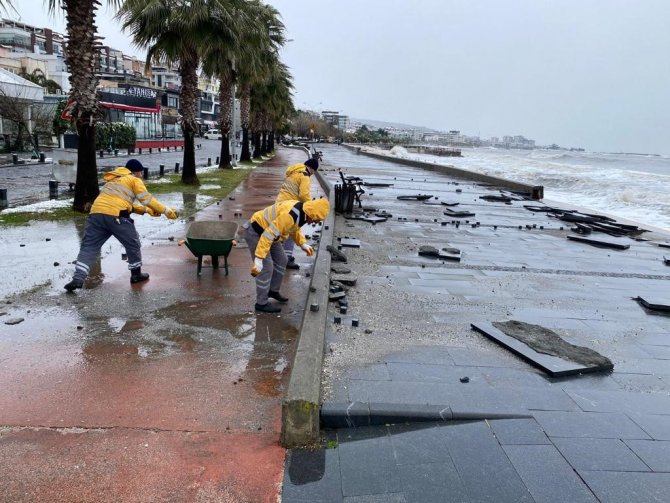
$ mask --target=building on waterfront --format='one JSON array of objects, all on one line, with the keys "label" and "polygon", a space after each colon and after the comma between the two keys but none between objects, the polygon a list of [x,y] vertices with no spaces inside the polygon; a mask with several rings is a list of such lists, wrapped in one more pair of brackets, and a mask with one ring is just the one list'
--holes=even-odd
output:
[{"label": "building on waterfront", "polygon": [[[96,72],[99,78],[98,91],[102,107],[106,110],[105,120],[126,122],[135,126],[138,139],[181,139],[182,133],[179,125],[181,81],[177,66],[154,65],[150,70],[146,70],[144,61],[128,55],[110,46],[102,45],[99,49],[96,65]],[[0,68],[15,75],[38,71],[48,79],[55,81],[62,89],[63,96],[44,94],[43,100],[53,107],[70,92],[69,73],[65,61],[66,37],[48,28],[40,28],[8,19],[0,19]],[[199,93],[198,113],[199,133],[218,126],[220,111],[218,96],[218,80],[202,76],[198,83]],[[240,125],[239,100],[234,100],[234,124]]]},{"label": "building on waterfront", "polygon": [[322,119],[330,125],[343,131],[346,131],[349,127],[349,117],[338,112],[334,111],[322,111],[321,114]]}]

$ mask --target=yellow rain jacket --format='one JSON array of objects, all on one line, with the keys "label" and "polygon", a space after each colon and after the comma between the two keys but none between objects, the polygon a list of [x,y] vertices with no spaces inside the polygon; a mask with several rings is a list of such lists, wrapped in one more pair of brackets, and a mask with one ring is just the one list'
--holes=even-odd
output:
[{"label": "yellow rain jacket", "polygon": [[[277,203],[253,214],[250,220],[252,226],[263,229],[255,251],[255,256],[259,258],[264,259],[275,241],[285,241],[290,235],[299,247],[307,242],[301,230],[301,226],[304,222],[304,217],[308,216],[315,221],[323,221],[328,215],[331,208],[327,199],[318,199],[303,203],[293,200]],[[298,209],[297,205],[302,205],[302,211]]]},{"label": "yellow rain jacket", "polygon": [[91,214],[102,214],[114,216],[119,216],[121,210],[139,214],[147,213],[147,207],[159,214],[166,212],[166,206],[154,198],[147,190],[142,180],[132,175],[131,171],[124,167],[119,167],[106,173],[102,176],[106,182],[99,195],[95,200],[90,210]]},{"label": "yellow rain jacket", "polygon": [[291,200],[287,200],[267,207],[263,210],[258,211],[253,214],[250,221],[254,227],[260,226],[263,230],[255,250],[255,256],[259,258],[264,259],[275,241],[285,241],[290,235],[298,246],[302,246],[306,241],[299,224],[300,211],[293,208],[299,201]]},{"label": "yellow rain jacket", "polygon": [[288,167],[285,174],[286,178],[281,187],[276,200],[277,203],[288,200],[295,200],[303,202],[311,200],[311,187],[310,176],[305,174],[307,169],[304,163],[298,163]]}]

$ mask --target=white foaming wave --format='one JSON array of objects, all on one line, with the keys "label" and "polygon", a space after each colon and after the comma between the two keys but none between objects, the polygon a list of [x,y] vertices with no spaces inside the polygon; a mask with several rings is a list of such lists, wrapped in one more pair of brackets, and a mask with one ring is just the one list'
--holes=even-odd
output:
[{"label": "white foaming wave", "polygon": [[[535,156],[483,149],[464,152],[465,158],[438,158],[437,162],[484,174],[535,185],[544,185],[547,198],[608,213],[618,217],[645,223],[670,230],[670,199],[665,188],[670,186],[670,176],[636,169],[612,168],[611,159],[604,159],[602,155],[588,155],[559,157],[543,155]],[[435,155],[410,155],[409,158],[434,163]],[[650,162],[659,157],[653,155]]]}]

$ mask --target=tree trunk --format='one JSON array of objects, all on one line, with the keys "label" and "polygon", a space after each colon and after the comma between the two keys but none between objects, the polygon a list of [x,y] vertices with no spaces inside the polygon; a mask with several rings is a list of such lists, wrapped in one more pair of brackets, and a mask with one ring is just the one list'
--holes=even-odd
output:
[{"label": "tree trunk", "polygon": [[266,156],[268,155],[269,151],[268,152],[267,137],[267,131],[263,130],[261,134],[261,155]]},{"label": "tree trunk", "polygon": [[183,161],[182,182],[186,184],[197,185],[199,182],[196,172],[195,153],[195,137],[197,130],[197,71],[199,62],[199,58],[195,50],[192,50],[182,56],[180,69],[180,73],[182,84],[181,96],[182,118],[182,123],[181,125],[184,137],[184,154]]},{"label": "tree trunk", "polygon": [[71,85],[70,99],[72,103],[71,110],[75,127],[79,135],[79,142],[77,158],[77,175],[73,210],[87,212],[99,193],[95,149],[95,123],[102,117],[98,107],[96,90],[98,82],[96,74],[99,44],[96,40],[95,10],[99,3],[89,0],[62,0],[66,13],[67,47],[65,53],[65,61],[70,72],[69,80]]},{"label": "tree trunk", "polygon": [[250,106],[250,89],[247,83],[243,88],[241,96],[240,110],[241,116],[241,126],[243,131],[242,146],[240,157],[240,162],[251,162],[251,157],[249,143]]},{"label": "tree trunk", "polygon": [[251,156],[249,144],[250,143],[249,138],[249,132],[248,128],[243,127],[242,145],[240,157],[240,162],[251,162]]},{"label": "tree trunk", "polygon": [[259,159],[262,157],[261,150],[261,132],[259,131],[254,131],[253,135],[254,145],[254,149],[253,158],[255,159]]},{"label": "tree trunk", "polygon": [[275,149],[275,134],[274,130],[270,130],[268,138],[268,148],[270,153],[272,153]]},{"label": "tree trunk", "polygon": [[223,134],[223,138],[221,146],[220,159],[219,168],[225,168],[232,169],[232,166],[230,150],[230,143],[229,134]]},{"label": "tree trunk", "polygon": [[77,169],[73,209],[82,212],[89,212],[92,203],[99,194],[98,177],[96,162],[95,123],[79,122],[77,125],[77,131],[79,138],[79,144],[77,154]]},{"label": "tree trunk", "polygon": [[230,149],[230,137],[232,126],[233,105],[234,101],[232,85],[232,79],[230,74],[221,74],[219,77],[220,81],[219,92],[220,114],[221,132],[223,137],[222,142],[220,156],[219,168],[232,168]]}]

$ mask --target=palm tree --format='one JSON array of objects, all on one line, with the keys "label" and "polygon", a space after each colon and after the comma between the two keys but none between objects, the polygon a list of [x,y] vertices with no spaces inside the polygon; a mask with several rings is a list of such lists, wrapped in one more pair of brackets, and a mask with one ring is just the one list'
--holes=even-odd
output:
[{"label": "palm tree", "polygon": [[182,181],[187,184],[198,184],[195,161],[195,134],[197,130],[196,120],[198,91],[197,87],[198,71],[202,55],[208,53],[219,40],[226,39],[235,45],[237,38],[236,25],[245,0],[125,0],[117,16],[123,21],[123,27],[130,32],[137,46],[148,50],[146,64],[149,68],[152,62],[178,65],[181,82],[181,125],[185,141],[183,164]]},{"label": "palm tree", "polygon": [[49,94],[56,94],[57,91],[62,90],[61,86],[56,82],[51,79],[47,78],[42,70],[36,67],[29,75],[24,68],[19,75],[20,76],[42,87],[46,88]]},{"label": "palm tree", "polygon": [[239,89],[241,104],[241,124],[243,132],[242,150],[239,161],[251,161],[249,146],[249,129],[251,121],[251,88],[264,80],[269,72],[273,61],[277,59],[278,50],[285,42],[284,31],[285,27],[281,21],[279,12],[273,7],[264,4],[259,0],[252,0],[248,3],[254,18],[260,29],[245,33],[241,43],[253,48],[253,56],[244,61],[238,71]]},{"label": "palm tree", "polygon": [[[98,0],[46,0],[49,12],[53,14],[57,7],[64,7],[66,14],[66,22],[67,44],[65,52],[65,62],[70,73],[69,79],[71,86],[69,110],[71,114],[73,124],[79,136],[79,143],[77,155],[77,173],[73,208],[78,211],[87,212],[90,206],[99,193],[95,149],[95,123],[102,118],[98,104],[96,90],[98,79],[96,72],[99,48],[95,19],[96,9],[99,4]],[[118,0],[108,0],[113,6]]]}]

